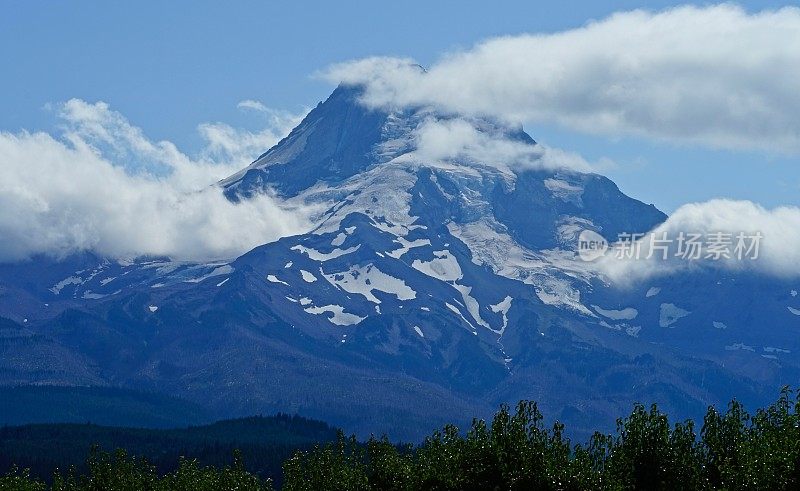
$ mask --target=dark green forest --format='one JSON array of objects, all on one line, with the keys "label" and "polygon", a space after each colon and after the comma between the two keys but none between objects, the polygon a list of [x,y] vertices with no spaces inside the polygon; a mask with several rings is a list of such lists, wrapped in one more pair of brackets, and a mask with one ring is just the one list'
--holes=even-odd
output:
[{"label": "dark green forest", "polygon": [[[246,471],[263,478],[270,477],[280,484],[282,464],[297,451],[311,449],[315,444],[336,441],[337,431],[324,423],[295,416],[280,414],[272,417],[254,417],[222,421],[209,425],[175,429],[148,429],[101,426],[92,424],[38,424],[0,428],[0,473],[16,465],[24,465],[32,476],[44,481],[51,480],[55,469],[66,470],[72,468],[74,474],[87,474],[98,459],[107,457],[98,449],[125,449],[126,454],[145,458],[156,473],[162,476],[179,468],[181,456],[197,460],[198,465],[221,468],[230,463],[235,450],[247,464]],[[87,460],[90,449],[94,449],[91,458]]]},{"label": "dark green forest", "polygon": [[[219,452],[230,452],[225,463],[191,457],[191,449],[171,455],[173,466],[160,468],[152,458],[136,457],[137,451],[107,453],[95,447],[81,468],[57,469],[48,481],[21,467],[37,453],[34,445],[23,454],[15,453],[9,444],[0,453],[21,458],[0,480],[0,490],[268,490],[279,484],[286,490],[502,490],[706,490],[763,490],[800,489],[800,398],[786,387],[774,403],[751,414],[735,400],[723,412],[710,407],[702,422],[673,422],[655,406],[636,405],[628,416],[620,418],[613,434],[594,434],[587,443],[573,444],[560,423],[548,427],[534,402],[521,401],[514,410],[503,406],[489,423],[477,419],[466,432],[450,425],[434,433],[418,446],[393,444],[385,438],[359,442],[340,433],[334,440],[295,450],[283,463],[282,483],[273,482],[264,469],[255,470],[247,465],[247,452],[220,445]],[[154,436],[153,446],[173,449],[177,446]],[[4,432],[20,431],[18,443],[26,438],[24,429],[7,427]],[[242,436],[241,445],[246,439],[273,438],[267,434]],[[56,435],[52,441],[59,445],[65,435]],[[236,433],[235,425],[227,430]]]}]

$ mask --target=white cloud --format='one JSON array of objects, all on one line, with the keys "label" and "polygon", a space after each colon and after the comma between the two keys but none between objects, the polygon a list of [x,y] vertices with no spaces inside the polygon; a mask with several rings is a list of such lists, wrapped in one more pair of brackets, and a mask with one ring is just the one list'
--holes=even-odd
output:
[{"label": "white cloud", "polygon": [[265,117],[266,125],[261,131],[253,132],[236,128],[224,123],[202,123],[198,128],[201,135],[207,142],[207,146],[203,153],[204,157],[217,161],[225,161],[236,167],[229,172],[226,176],[250,164],[256,157],[276,143],[298,125],[308,111],[298,114],[268,108],[258,101],[247,100],[239,103],[237,107],[255,110]]},{"label": "white cloud", "polygon": [[287,206],[266,194],[239,204],[230,203],[212,183],[244,166],[258,154],[276,142],[285,128],[270,127],[256,134],[231,129],[222,135],[200,128],[209,146],[197,160],[182,153],[170,142],[154,142],[103,103],[90,104],[80,100],[71,100],[61,106],[59,112],[64,122],[63,139],[41,132],[0,133],[0,261],[17,260],[36,254],[64,255],[79,250],[91,250],[115,257],[145,254],[165,255],[182,259],[204,259],[235,256],[253,247],[307,229],[309,209]]},{"label": "white cloud", "polygon": [[800,73],[800,9],[792,7],[752,14],[732,4],[706,7],[684,6],[656,13],[639,10],[617,14],[576,29],[556,33],[500,37],[480,43],[471,49],[446,55],[425,72],[408,59],[369,58],[332,66],[325,74],[332,81],[366,85],[365,102],[371,105],[391,106],[436,105],[446,110],[475,115],[491,115],[514,121],[553,122],[588,133],[613,135],[638,135],[656,139],[734,149],[759,149],[777,152],[800,152],[800,91],[796,90]]},{"label": "white cloud", "polygon": [[567,169],[582,172],[596,172],[611,167],[615,164],[609,158],[590,163],[578,154],[540,144],[535,144],[521,137],[521,128],[510,127],[503,124],[497,125],[490,121],[462,116],[443,118],[432,115],[423,119],[414,129],[411,135],[413,150],[401,157],[428,163],[456,162],[486,165],[508,170],[533,169],[544,169],[548,170]]},{"label": "white cloud", "polygon": [[416,148],[408,157],[428,162],[445,161],[469,161],[491,166],[511,168],[534,168],[545,169],[568,168],[581,171],[590,171],[592,166],[578,155],[512,138],[500,129],[491,127],[487,124],[463,118],[456,118],[443,120],[431,118],[421,123],[414,131],[413,136]]},{"label": "white cloud", "polygon": [[[769,210],[752,202],[717,199],[706,202],[688,204],[681,207],[661,225],[652,231],[655,237],[673,242],[660,244],[669,246],[668,260],[664,260],[661,249],[653,249],[653,257],[647,258],[653,245],[651,234],[640,240],[641,251],[638,258],[620,259],[611,251],[594,265],[616,283],[623,284],[638,281],[652,276],[667,275],[702,268],[708,268],[732,271],[751,271],[779,277],[800,277],[800,207],[780,207]],[[741,233],[747,238],[760,233],[762,237],[759,242],[757,259],[751,259],[752,253],[739,260],[733,252],[729,259],[722,258],[718,259],[708,258],[708,234],[730,234],[731,244],[725,247],[732,252],[737,243],[736,236]],[[678,251],[677,239],[680,233],[702,235],[703,250],[700,260],[692,261],[674,256]],[[745,240],[748,247],[753,240]]]},{"label": "white cloud", "polygon": [[241,109],[247,109],[256,111],[261,112],[268,112],[269,110],[264,104],[259,101],[249,99],[241,101],[236,106]]}]

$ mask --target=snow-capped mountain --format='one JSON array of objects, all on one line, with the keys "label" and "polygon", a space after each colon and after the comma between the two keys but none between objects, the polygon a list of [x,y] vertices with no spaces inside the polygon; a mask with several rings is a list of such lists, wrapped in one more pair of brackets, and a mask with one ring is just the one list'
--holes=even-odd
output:
[{"label": "snow-capped mountain", "polygon": [[579,430],[608,424],[634,401],[658,402],[680,418],[735,397],[754,403],[773,397],[780,385],[797,382],[800,299],[790,283],[744,273],[723,275],[708,269],[621,287],[610,283],[574,253],[578,232],[591,229],[612,240],[620,233],[646,232],[667,219],[662,212],[627,196],[604,176],[541,165],[515,165],[482,161],[478,151],[433,158],[420,147],[420,131],[430,125],[464,122],[483,139],[536,155],[538,146],[521,128],[419,108],[393,111],[367,108],[358,102],[359,88],[340,87],[283,140],[243,170],[218,184],[231,201],[242,201],[264,191],[320,210],[313,231],[264,245],[230,261],[207,264],[176,263],[166,258],[111,260],[86,254],[59,261],[45,259],[0,267],[0,310],[1,384],[42,383],[123,386],[169,392],[204,405],[225,416],[288,410],[321,418],[351,430],[415,438],[444,422],[488,414],[498,403],[537,399],[549,417],[563,419]]}]

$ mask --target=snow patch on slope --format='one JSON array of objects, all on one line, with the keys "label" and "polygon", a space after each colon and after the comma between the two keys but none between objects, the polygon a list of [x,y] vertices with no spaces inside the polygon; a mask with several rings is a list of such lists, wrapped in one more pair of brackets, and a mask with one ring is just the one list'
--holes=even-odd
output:
[{"label": "snow patch on slope", "polygon": [[753,352],[755,352],[755,348],[751,346],[747,345],[743,343],[734,343],[734,344],[726,346],[725,345],[725,350],[732,351],[743,350]]},{"label": "snow patch on slope", "polygon": [[412,264],[413,268],[431,277],[444,281],[456,281],[463,278],[463,274],[460,265],[454,256],[447,250],[434,251],[435,258],[430,261],[422,261],[418,259],[414,260]]},{"label": "snow patch on slope", "polygon": [[289,286],[289,284],[281,280],[274,275],[270,273],[266,278],[269,282],[281,284],[288,286]]},{"label": "snow patch on slope", "polygon": [[630,320],[635,319],[638,315],[638,311],[635,309],[630,307],[618,310],[608,309],[604,309],[596,305],[592,305],[592,308],[599,314],[607,318],[614,320]]},{"label": "snow patch on slope", "polygon": [[69,285],[79,285],[83,283],[82,278],[75,276],[71,276],[63,280],[62,280],[49,289],[53,294],[58,295],[60,294],[61,290],[65,287]]},{"label": "snow patch on slope", "polygon": [[659,323],[660,327],[668,327],[676,323],[680,319],[692,313],[679,307],[671,303],[662,303],[660,307],[660,314]]},{"label": "snow patch on slope", "polygon": [[206,274],[196,278],[192,278],[184,281],[187,283],[199,283],[209,278],[218,276],[227,275],[233,272],[233,268],[227,264],[216,268],[210,272]]},{"label": "snow patch on slope", "polygon": [[412,289],[402,280],[384,273],[372,264],[355,267],[343,273],[324,274],[325,278],[334,286],[350,293],[363,295],[369,301],[378,304],[382,302],[372,293],[378,291],[394,295],[400,300],[410,300],[416,298],[416,292]]},{"label": "snow patch on slope", "polygon": [[510,296],[506,296],[502,301],[494,305],[490,305],[490,309],[495,313],[502,313],[503,324],[500,333],[502,336],[508,324],[508,319],[507,315],[510,309],[513,298]]},{"label": "snow patch on slope", "polygon": [[325,306],[304,308],[305,312],[316,315],[319,315],[327,313],[331,313],[333,315],[327,317],[330,322],[336,325],[343,326],[354,325],[359,323],[367,317],[360,317],[354,314],[344,312],[344,307],[337,305],[327,305]]},{"label": "snow patch on slope", "polygon": [[398,259],[401,257],[413,248],[422,247],[422,246],[431,245],[430,239],[417,239],[413,241],[409,241],[403,237],[396,237],[395,242],[400,244],[400,248],[386,253],[388,255],[393,258]]},{"label": "snow patch on slope", "polygon": [[480,325],[494,332],[499,332],[491,328],[487,322],[483,320],[480,314],[480,305],[476,299],[470,295],[473,288],[464,285],[454,284],[453,286],[458,290],[461,295],[468,312],[475,321]]},{"label": "snow patch on slope", "polygon": [[290,249],[301,253],[306,254],[310,259],[322,262],[337,258],[347,254],[355,252],[360,248],[360,244],[347,249],[335,249],[328,253],[324,253],[298,244]]}]

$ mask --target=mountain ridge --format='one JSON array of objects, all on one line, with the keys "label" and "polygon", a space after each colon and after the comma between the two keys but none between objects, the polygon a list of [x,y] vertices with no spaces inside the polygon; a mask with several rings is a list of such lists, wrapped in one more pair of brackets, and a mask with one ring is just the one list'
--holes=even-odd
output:
[{"label": "mountain ridge", "polygon": [[[636,400],[658,402],[677,418],[700,415],[708,404],[728,402],[733,395],[756,405],[769,398],[776,382],[797,380],[797,349],[790,282],[707,270],[651,280],[651,284],[614,285],[575,254],[579,232],[590,229],[613,241],[618,233],[645,233],[667,219],[657,208],[624,195],[613,182],[600,175],[530,163],[523,165],[487,162],[461,151],[433,159],[420,150],[419,132],[431,123],[470,131],[533,156],[540,155],[536,142],[519,128],[418,108],[388,111],[369,109],[358,103],[358,89],[339,87],[286,137],[247,168],[218,183],[229,200],[242,201],[263,192],[275,193],[290,203],[320,208],[312,231],[259,246],[233,260],[206,264],[184,263],[157,258],[127,262],[91,257],[70,271],[69,260],[60,263],[65,278],[30,273],[41,284],[20,283],[20,265],[0,267],[2,314],[14,321],[0,329],[0,348],[4,354],[0,383],[113,384],[168,392],[202,405],[222,417],[281,411],[322,419],[363,435],[375,432],[411,441],[457,416],[488,415],[500,403],[526,399],[542,401],[544,412],[567,422],[578,431],[609,425]],[[759,328],[760,321],[780,326],[769,333]],[[702,303],[714,291],[713,304]]]}]

